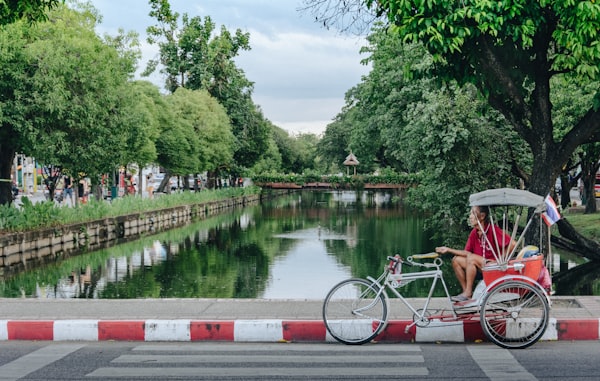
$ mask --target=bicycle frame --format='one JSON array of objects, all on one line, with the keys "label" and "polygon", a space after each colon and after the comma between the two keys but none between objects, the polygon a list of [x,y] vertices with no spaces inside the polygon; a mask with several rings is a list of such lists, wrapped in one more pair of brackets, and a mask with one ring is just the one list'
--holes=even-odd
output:
[{"label": "bicycle frame", "polygon": [[[414,319],[413,323],[404,328],[406,332],[416,325],[429,323],[430,319],[428,315],[429,307],[436,286],[439,280],[442,284],[449,307],[448,311],[451,311],[451,316],[444,316],[447,318],[459,319],[454,309],[447,286],[444,279],[442,270],[440,268],[442,264],[441,259],[437,258],[431,263],[422,263],[414,262],[413,259],[418,258],[428,258],[427,255],[416,255],[407,258],[405,262],[396,257],[388,257],[388,260],[395,261],[400,268],[402,263],[412,266],[416,266],[428,268],[436,268],[432,270],[410,273],[393,273],[387,265],[382,274],[376,279],[372,277],[367,277],[368,280],[378,285],[377,296],[383,293],[387,303],[389,306],[389,298],[385,290],[387,288],[413,313]],[[428,294],[420,311],[413,306],[397,289],[407,284],[420,279],[432,279],[431,285]],[[372,307],[370,305],[364,308],[367,309]]]}]

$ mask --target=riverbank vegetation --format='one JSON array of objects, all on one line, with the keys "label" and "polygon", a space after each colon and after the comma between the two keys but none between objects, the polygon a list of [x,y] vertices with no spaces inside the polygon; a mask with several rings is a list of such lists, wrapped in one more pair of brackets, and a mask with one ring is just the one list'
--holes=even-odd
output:
[{"label": "riverbank vegetation", "polygon": [[21,207],[17,208],[0,204],[0,234],[7,232],[24,231],[68,224],[90,221],[110,217],[114,217],[192,204],[199,204],[247,195],[259,194],[261,189],[254,186],[244,187],[228,188],[195,192],[174,193],[169,195],[157,195],[152,199],[137,197],[122,197],[109,202],[92,199],[87,203],[74,207],[62,207],[51,201],[32,203],[25,195],[20,199]]},{"label": "riverbank vegetation", "polygon": [[286,174],[264,173],[253,176],[253,181],[256,185],[271,183],[283,183],[300,185],[301,186],[312,183],[326,183],[331,184],[332,188],[356,189],[359,190],[363,188],[365,184],[389,184],[405,186],[412,186],[418,184],[421,176],[419,173],[398,173],[393,170],[388,168],[374,174],[345,175],[341,173],[333,175],[324,175],[320,174],[315,171],[307,171],[300,174]]}]

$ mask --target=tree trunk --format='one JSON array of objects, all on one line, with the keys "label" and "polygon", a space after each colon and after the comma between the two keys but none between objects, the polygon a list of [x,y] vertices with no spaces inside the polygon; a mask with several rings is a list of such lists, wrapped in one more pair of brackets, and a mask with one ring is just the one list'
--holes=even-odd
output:
[{"label": "tree trunk", "polygon": [[563,218],[557,222],[558,228],[563,240],[559,238],[553,238],[553,242],[560,244],[565,248],[576,253],[581,256],[594,261],[600,261],[600,244],[583,236],[576,231],[567,219]]},{"label": "tree trunk", "polygon": [[584,213],[587,214],[592,214],[597,212],[597,208],[595,194],[594,183],[595,179],[594,177],[593,181],[584,182],[585,191],[587,195],[587,201],[585,205],[585,208]]},{"label": "tree trunk", "polygon": [[157,191],[160,192],[168,194],[172,193],[171,192],[171,186],[170,182],[171,176],[171,172],[167,171],[164,174],[164,175],[163,179],[159,185]]},{"label": "tree trunk", "polygon": [[569,176],[563,174],[560,178],[561,179],[560,184],[561,184],[560,189],[561,187],[560,194],[560,205],[561,205],[563,209],[567,208],[571,202],[570,193],[572,186],[571,182],[569,180]]},{"label": "tree trunk", "polygon": [[217,186],[216,181],[216,171],[207,171],[207,188],[210,189],[216,189]]},{"label": "tree trunk", "polygon": [[11,169],[15,155],[15,151],[4,144],[0,142],[0,204],[5,205],[10,205],[13,200],[12,188],[11,175]]},{"label": "tree trunk", "polygon": [[138,176],[138,182],[137,180],[138,186],[138,195],[141,197],[143,197],[143,191],[148,188],[146,187],[148,186],[147,182],[144,181],[144,177],[142,172],[142,165],[140,164],[138,164],[139,169]]},{"label": "tree trunk", "polygon": [[[555,173],[550,163],[555,161],[554,157],[550,158],[543,155],[543,152],[534,153],[534,163],[532,173],[535,174],[530,177],[529,191],[545,198],[548,195],[556,180]],[[540,229],[540,224],[541,222],[539,218],[534,218],[531,226],[526,234],[525,239],[526,244],[530,244],[541,245],[540,249],[544,252],[548,252],[547,247],[548,238],[547,236],[540,237],[540,232],[545,235],[548,230],[546,229]],[[530,210],[529,217],[531,217],[532,210]]]}]

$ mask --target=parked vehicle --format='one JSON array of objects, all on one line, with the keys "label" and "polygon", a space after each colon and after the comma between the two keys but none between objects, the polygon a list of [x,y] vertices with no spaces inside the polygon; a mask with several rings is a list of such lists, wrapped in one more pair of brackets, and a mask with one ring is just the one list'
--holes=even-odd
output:
[{"label": "parked vehicle", "polygon": [[595,186],[594,188],[595,192],[595,197],[600,198],[600,174],[597,174],[596,177],[595,182]]},{"label": "parked vehicle", "polygon": [[[152,175],[151,183],[153,187],[153,192],[155,193],[159,192],[159,187],[163,180],[164,180],[165,174],[166,173],[160,173]],[[169,184],[171,191],[173,191],[177,190],[177,177],[171,177],[169,180]]]}]

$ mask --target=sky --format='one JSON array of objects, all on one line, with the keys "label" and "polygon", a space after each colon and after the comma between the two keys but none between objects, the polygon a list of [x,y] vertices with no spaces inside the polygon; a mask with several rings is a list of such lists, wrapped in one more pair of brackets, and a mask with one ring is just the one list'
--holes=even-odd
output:
[{"label": "sky", "polygon": [[[310,13],[297,11],[302,5],[300,0],[170,0],[172,11],[191,16],[210,16],[219,31],[222,24],[231,31],[238,29],[250,33],[250,51],[242,51],[235,61],[254,85],[253,100],[262,109],[264,116],[276,125],[295,135],[301,133],[321,134],[343,107],[345,93],[360,82],[362,76],[368,73],[369,68],[359,62],[366,57],[358,52],[365,44],[364,39],[324,28],[316,22]],[[149,58],[157,58],[158,48],[146,43],[146,27],[156,24],[148,15],[150,8],[147,0],[91,0],[92,4],[97,8],[102,16],[102,21],[97,29],[100,34],[116,35],[119,28],[139,33],[143,56],[140,65],[140,72]],[[147,78],[162,88],[164,80],[158,74]]]}]

